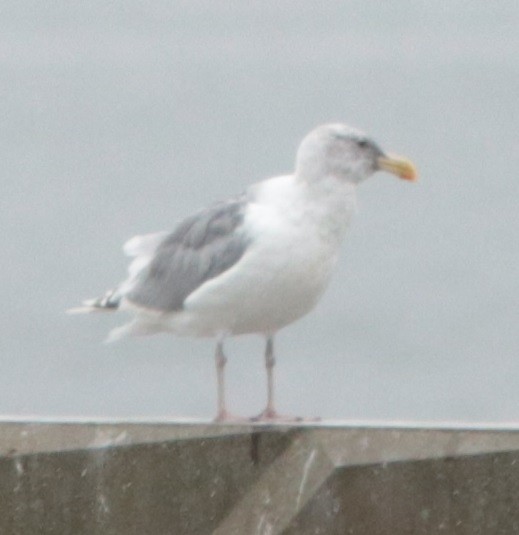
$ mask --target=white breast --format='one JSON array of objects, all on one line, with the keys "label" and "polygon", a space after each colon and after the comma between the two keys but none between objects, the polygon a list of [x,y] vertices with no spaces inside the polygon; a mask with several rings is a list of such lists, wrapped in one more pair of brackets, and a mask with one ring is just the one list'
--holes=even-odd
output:
[{"label": "white breast", "polygon": [[171,329],[180,334],[214,335],[220,332],[235,334],[274,332],[306,314],[314,307],[327,285],[336,262],[341,241],[355,207],[355,190],[320,191],[326,198],[318,198],[303,185],[296,183],[293,176],[286,176],[259,183],[252,192],[254,199],[247,211],[244,230],[251,238],[251,245],[239,262],[224,274],[207,282],[189,296],[185,303],[184,311],[172,318]]}]

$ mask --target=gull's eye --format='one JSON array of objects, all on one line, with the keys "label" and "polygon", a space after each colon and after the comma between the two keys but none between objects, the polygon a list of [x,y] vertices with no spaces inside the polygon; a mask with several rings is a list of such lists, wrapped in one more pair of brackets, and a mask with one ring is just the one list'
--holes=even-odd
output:
[{"label": "gull's eye", "polygon": [[366,148],[368,145],[369,144],[367,140],[365,139],[360,139],[362,140],[358,140],[357,143],[360,148]]}]

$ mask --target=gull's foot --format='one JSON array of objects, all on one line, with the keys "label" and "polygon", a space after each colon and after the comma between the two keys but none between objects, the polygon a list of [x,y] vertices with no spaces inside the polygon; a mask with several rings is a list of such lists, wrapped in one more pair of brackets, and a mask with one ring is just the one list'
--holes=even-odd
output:
[{"label": "gull's foot", "polygon": [[315,418],[308,418],[296,416],[281,415],[273,409],[266,409],[258,415],[250,418],[250,422],[270,422],[289,423],[312,422],[316,422],[322,420],[319,417]]},{"label": "gull's foot", "polygon": [[232,414],[227,411],[220,411],[216,416],[214,420],[215,423],[250,423],[250,419]]}]

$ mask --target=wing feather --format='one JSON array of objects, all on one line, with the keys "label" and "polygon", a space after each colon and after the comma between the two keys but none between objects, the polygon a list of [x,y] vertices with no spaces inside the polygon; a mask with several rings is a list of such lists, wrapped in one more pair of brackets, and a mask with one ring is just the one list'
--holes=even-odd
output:
[{"label": "wing feather", "polygon": [[139,306],[167,312],[181,310],[186,297],[207,281],[216,277],[227,270],[240,260],[250,242],[243,230],[244,214],[247,202],[245,196],[225,202],[219,203],[186,219],[170,234],[160,235],[158,242],[150,238],[147,247],[130,240],[124,250],[130,253],[137,253],[132,265],[140,269],[132,269],[133,282],[125,293],[126,299]]}]

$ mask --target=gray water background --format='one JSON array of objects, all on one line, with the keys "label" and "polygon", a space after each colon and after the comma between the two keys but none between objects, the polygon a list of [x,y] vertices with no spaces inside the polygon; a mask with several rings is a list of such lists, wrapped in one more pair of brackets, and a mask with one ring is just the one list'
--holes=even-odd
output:
[{"label": "gray water background", "polygon": [[[346,241],[336,275],[316,311],[279,334],[277,378],[279,409],[286,413],[337,418],[519,420],[518,250],[519,128],[519,4],[515,1],[350,1],[109,2],[95,1],[3,1],[0,7],[0,222],[2,234],[0,333],[0,414],[60,416],[141,416],[146,417],[211,416],[214,412],[213,342],[162,336],[101,345],[109,329],[127,319],[113,316],[69,317],[62,311],[109,288],[125,276],[126,262],[120,247],[131,235],[173,228],[178,220],[212,201],[240,192],[252,181],[291,170],[296,146],[307,131],[325,121],[344,121],[368,131],[385,149],[411,156],[419,168],[422,180],[414,186],[380,173],[359,190],[360,208]],[[262,341],[255,336],[229,342],[228,392],[231,409],[245,415],[260,411],[265,399]]]}]

